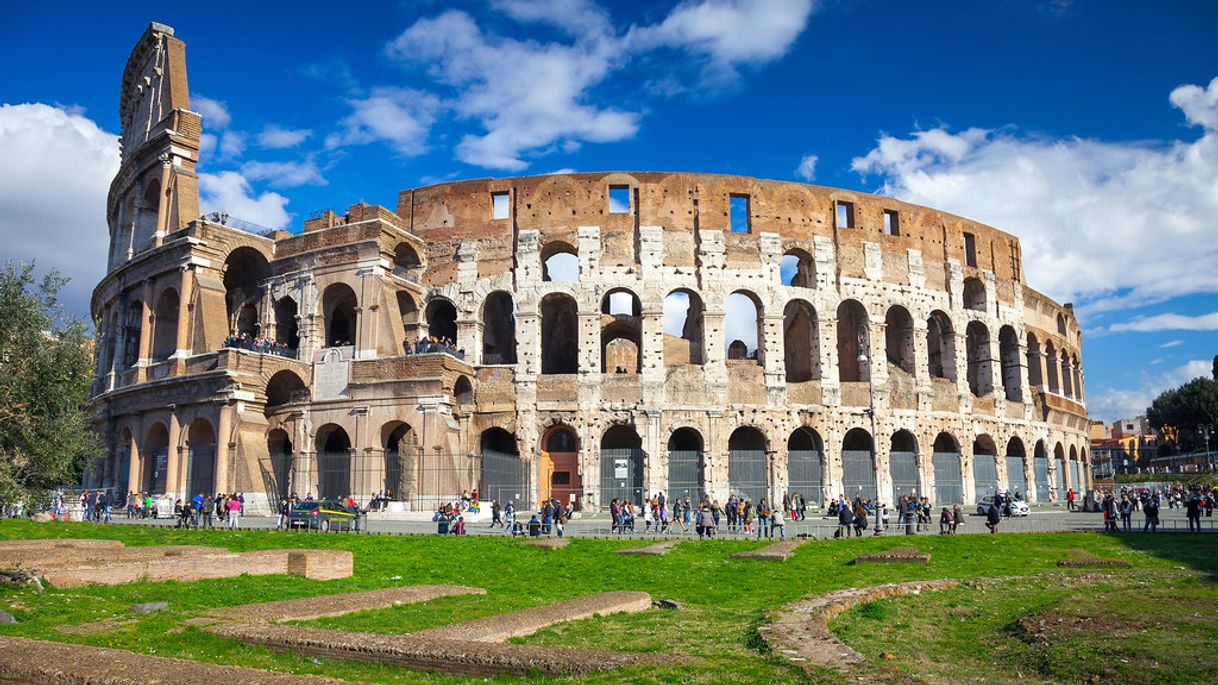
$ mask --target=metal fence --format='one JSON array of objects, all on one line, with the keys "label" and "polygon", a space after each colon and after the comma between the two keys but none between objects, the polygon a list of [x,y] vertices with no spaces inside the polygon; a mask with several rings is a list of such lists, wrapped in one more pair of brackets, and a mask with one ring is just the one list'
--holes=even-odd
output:
[{"label": "metal fence", "polygon": [[1027,487],[1024,469],[1024,458],[1019,456],[1006,455],[1005,459],[1008,487],[1012,493],[1018,492],[1027,495]]},{"label": "metal fence", "polygon": [[614,499],[631,501],[637,506],[642,504],[644,496],[643,487],[643,467],[645,455],[641,449],[623,448],[602,448],[600,452],[601,474],[601,498],[602,506],[606,506]]},{"label": "metal fence", "polygon": [[948,504],[963,503],[963,489],[959,453],[941,453],[937,452],[932,454],[932,462],[935,478],[935,502],[941,505]]},{"label": "metal fence", "polygon": [[1038,501],[1045,502],[1050,500],[1050,483],[1048,473],[1048,462],[1047,457],[1034,457],[1033,462],[1033,473]]},{"label": "metal fence", "polygon": [[849,498],[860,497],[874,501],[877,497],[876,476],[872,452],[865,450],[843,450],[842,454],[843,468],[843,488],[845,495]]},{"label": "metal fence", "polygon": [[788,454],[787,475],[787,491],[791,494],[800,494],[805,500],[818,506],[822,504],[827,499],[823,479],[823,469],[821,461],[821,452],[812,450],[808,451],[790,450]]},{"label": "metal fence", "polygon": [[910,494],[920,494],[922,490],[919,472],[915,453],[906,451],[895,451],[890,453],[890,473],[892,480],[895,498]]},{"label": "metal fence", "polygon": [[704,464],[702,451],[685,451],[671,450],[668,456],[668,497],[673,498],[683,498],[688,497],[691,503],[697,503],[701,501],[704,490]]},{"label": "metal fence", "polygon": [[756,504],[763,498],[768,499],[768,482],[766,454],[764,450],[729,450],[728,458],[729,482],[730,493],[749,500]]}]

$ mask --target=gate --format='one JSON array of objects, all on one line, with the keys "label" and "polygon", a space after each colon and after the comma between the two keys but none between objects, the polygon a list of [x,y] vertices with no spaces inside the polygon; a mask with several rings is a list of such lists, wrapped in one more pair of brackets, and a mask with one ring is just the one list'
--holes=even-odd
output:
[{"label": "gate", "polygon": [[1018,492],[1027,499],[1027,488],[1024,467],[1025,462],[1023,457],[1007,455],[1005,459],[1007,474],[1008,487],[1013,497],[1016,492]]},{"label": "gate", "polygon": [[935,504],[944,505],[963,503],[963,492],[959,453],[941,453],[937,452],[932,455],[932,461],[935,477]]},{"label": "gate", "polygon": [[890,452],[890,473],[893,485],[893,495],[894,501],[901,496],[920,493],[921,489],[920,475],[918,470],[915,452],[901,451]]},{"label": "gate", "polygon": [[1047,466],[1048,462],[1047,457],[1034,457],[1033,462],[1033,469],[1034,485],[1036,489],[1037,500],[1041,502],[1047,502],[1051,499],[1050,492],[1050,483]]},{"label": "gate", "polygon": [[993,494],[998,488],[997,459],[995,455],[978,454],[974,455],[973,466],[974,488],[974,500],[979,501],[988,494]]},{"label": "gate", "polygon": [[528,499],[531,492],[530,483],[530,471],[526,462],[517,455],[490,450],[482,450],[479,471],[479,498],[485,500],[496,500],[502,505],[513,501],[517,506],[528,507]]},{"label": "gate", "polygon": [[351,488],[351,455],[346,452],[318,452],[317,457],[318,483],[318,497],[323,498],[338,498],[353,494]]},{"label": "gate", "polygon": [[602,448],[600,452],[601,472],[601,506],[607,508],[614,498],[631,501],[637,506],[641,506],[643,501],[643,463],[644,453],[641,449],[623,448]]},{"label": "gate", "polygon": [[872,452],[864,450],[843,450],[842,454],[843,464],[843,485],[844,493],[847,498],[852,499],[857,496],[874,501],[877,497],[874,465]]},{"label": "gate", "polygon": [[788,493],[793,494],[798,493],[807,501],[819,506],[823,506],[826,496],[823,485],[823,474],[820,451],[793,450],[788,452],[787,475]]},{"label": "gate", "polygon": [[1076,492],[1082,493],[1082,492],[1086,491],[1081,479],[1080,468],[1080,462],[1076,460],[1070,460],[1070,469],[1071,481]]},{"label": "gate", "polygon": [[1065,461],[1058,461],[1056,470],[1055,471],[1055,498],[1058,500],[1064,500],[1066,491],[1064,479]]},{"label": "gate", "polygon": [[764,498],[768,498],[768,484],[766,454],[765,450],[729,450],[728,456],[729,462],[729,485],[730,493],[752,501],[756,505]]},{"label": "gate", "polygon": [[185,492],[188,498],[200,492],[214,496],[214,473],[216,448],[214,444],[202,444],[200,445],[190,445],[188,452],[190,462]]},{"label": "gate", "polygon": [[691,504],[695,506],[701,501],[704,490],[703,461],[703,452],[695,450],[673,450],[668,453],[668,489],[667,496],[669,500],[688,497]]}]

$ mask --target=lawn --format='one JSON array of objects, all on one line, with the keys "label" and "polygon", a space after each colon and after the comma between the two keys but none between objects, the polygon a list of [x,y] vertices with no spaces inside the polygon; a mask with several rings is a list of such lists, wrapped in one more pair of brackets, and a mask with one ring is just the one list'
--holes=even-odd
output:
[{"label": "lawn", "polygon": [[[7,608],[21,623],[0,627],[0,634],[110,646],[139,652],[373,682],[464,682],[468,680],[377,666],[298,657],[246,646],[180,625],[180,621],[205,608],[418,583],[457,583],[485,588],[488,594],[456,597],[314,621],[312,625],[368,632],[401,633],[610,590],[636,590],[679,601],[683,609],[612,616],[561,624],[519,641],[530,643],[695,656],[694,663],[622,670],[578,679],[600,683],[839,682],[843,676],[829,672],[806,673],[766,653],[756,633],[767,611],[806,595],[834,589],[916,579],[1016,576],[1061,572],[1056,564],[1072,547],[1131,562],[1130,577],[1155,577],[1192,571],[1187,601],[1210,601],[1208,616],[1213,617],[1214,578],[1218,576],[1218,542],[1212,536],[1110,536],[1076,533],[866,539],[810,542],[784,563],[729,559],[731,553],[757,547],[754,541],[685,542],[663,557],[621,556],[612,551],[645,542],[574,539],[567,548],[555,551],[526,547],[508,538],[330,535],[244,531],[181,531],[120,526],[2,521],[0,538],[59,537],[111,537],[130,545],[205,544],[240,550],[293,547],[350,549],[356,557],[354,578],[323,582],[288,576],[246,577],[190,583],[150,583],[46,591],[0,589],[0,608]],[[967,625],[914,623],[919,601],[974,597],[980,591],[952,590],[916,598],[896,599],[867,610],[884,616],[869,618],[846,614],[848,641],[869,657],[884,649],[898,656],[873,674],[882,678],[920,672],[916,655],[948,626],[961,640],[944,656],[961,669],[947,674],[989,677],[990,661],[967,646]],[[927,565],[851,564],[856,555],[910,544],[932,555]],[[1156,640],[1143,640],[1148,660],[1158,655],[1165,678],[1178,670],[1180,683],[1203,671],[1155,651]],[[981,621],[980,628],[1002,636],[1015,612],[1029,613],[1014,601],[989,623],[975,617],[989,615],[979,608],[964,619]],[[1049,656],[1050,665],[1026,671],[1050,682],[1078,682],[1077,673]],[[1180,619],[1200,632],[1183,634],[1214,652],[1213,621]],[[170,601],[171,611],[134,618],[126,612],[129,604],[164,599]],[[1013,669],[1040,663],[1035,650],[1012,649],[1004,657]],[[919,626],[901,646],[882,646],[884,635],[902,623]],[[1023,583],[1006,592],[986,588],[985,596],[1036,597],[1039,583]],[[1105,609],[1108,596],[1082,586],[1061,591],[1087,597],[1097,612]],[[1137,597],[1138,586],[1113,585],[1110,592],[1117,603]],[[1049,604],[1047,599],[1027,602],[1033,611]],[[543,679],[501,678],[501,683]]]}]

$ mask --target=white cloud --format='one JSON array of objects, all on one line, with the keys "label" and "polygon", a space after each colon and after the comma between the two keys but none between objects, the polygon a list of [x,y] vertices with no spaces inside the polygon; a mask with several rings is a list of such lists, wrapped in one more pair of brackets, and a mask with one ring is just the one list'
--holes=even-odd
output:
[{"label": "white cloud", "polygon": [[265,162],[253,161],[245,163],[241,168],[241,173],[248,179],[258,181],[265,181],[273,187],[286,188],[310,185],[328,185],[312,157],[300,162]]},{"label": "white cloud", "polygon": [[215,152],[218,144],[217,138],[214,134],[206,133],[201,133],[199,143],[199,149],[200,157],[204,159]]},{"label": "white cloud", "polygon": [[1157,375],[1143,374],[1135,388],[1100,388],[1087,393],[1086,401],[1089,415],[1107,422],[1143,414],[1154,399],[1165,390],[1179,386],[1198,377],[1210,377],[1212,361],[1208,360],[1191,360],[1186,363]]},{"label": "white cloud", "polygon": [[258,143],[261,147],[271,149],[281,149],[295,147],[311,136],[313,130],[307,129],[286,129],[276,125],[268,125],[257,135]]},{"label": "white cloud", "polygon": [[43,104],[0,105],[0,236],[0,256],[4,259],[35,259],[40,271],[55,268],[72,279],[61,294],[61,301],[72,311],[87,319],[92,289],[104,274],[109,243],[105,206],[109,185],[119,166],[118,136],[105,131],[78,109],[68,110]]},{"label": "white cloud", "polygon": [[326,137],[326,147],[331,148],[343,145],[368,143],[378,140],[389,142],[401,155],[415,156],[426,152],[428,134],[440,104],[438,98],[426,92],[400,88],[377,88],[367,97],[348,101],[354,111],[342,121],[343,130]]},{"label": "white cloud", "polygon": [[758,343],[758,323],[757,318],[758,312],[755,304],[748,296],[740,293],[732,293],[725,299],[724,308],[725,315],[724,322],[724,343],[725,355],[727,347],[733,342],[739,340],[744,342],[750,354],[756,351]]},{"label": "white cloud", "polygon": [[286,210],[288,198],[273,192],[267,192],[254,197],[249,181],[239,173],[234,171],[223,171],[213,174],[199,174],[200,201],[203,212],[223,211],[239,219],[270,228],[283,228],[287,226],[292,217]]},{"label": "white cloud", "polygon": [[1176,347],[1183,344],[1184,341],[1180,339],[1176,339],[1164,343],[1158,346],[1164,349],[1169,348]]},{"label": "white cloud", "polygon": [[801,160],[796,170],[796,174],[802,179],[807,182],[812,182],[815,178],[815,171],[818,160],[818,156],[814,155],[805,155]]},{"label": "white cloud", "polygon": [[1173,91],[1170,98],[1192,124],[1204,127],[1198,140],[1157,143],[1114,143],[1076,138],[1050,139],[973,128],[956,135],[943,128],[918,132],[904,139],[883,135],[873,150],[852,162],[854,171],[882,176],[880,192],[980,220],[1020,236],[1029,281],[1059,301],[1081,300],[1083,314],[1155,302],[1185,294],[1218,292],[1218,241],[1214,241],[1214,217],[1218,215],[1218,84],[1216,78],[1206,89],[1185,85]]},{"label": "white cloud", "polygon": [[[1171,313],[1166,313],[1135,318],[1129,321],[1112,324],[1108,330],[1112,332],[1158,332],[1170,330],[1205,331],[1218,330],[1218,311],[1207,314],[1193,316]],[[1161,345],[1166,347],[1175,346],[1171,343]],[[1176,345],[1182,341],[1171,341]]]},{"label": "white cloud", "polygon": [[554,26],[576,36],[592,33],[606,34],[611,31],[609,15],[592,0],[494,0],[492,4],[498,10],[517,21],[525,23],[541,23]]},{"label": "white cloud", "polygon": [[231,117],[226,103],[194,93],[191,97],[191,108],[203,116],[203,127],[218,131],[226,129],[231,123]]},{"label": "white cloud", "polygon": [[220,135],[219,144],[219,154],[222,159],[227,159],[237,157],[243,153],[245,146],[245,135],[235,131],[229,130],[224,132]]},{"label": "white cloud", "polygon": [[706,56],[714,65],[734,73],[734,66],[745,64],[757,65],[772,61],[786,54],[805,26],[813,8],[812,0],[704,0],[700,2],[685,2],[679,5],[658,25],[635,29],[631,35],[641,46],[652,47],[662,46],[681,48]]}]

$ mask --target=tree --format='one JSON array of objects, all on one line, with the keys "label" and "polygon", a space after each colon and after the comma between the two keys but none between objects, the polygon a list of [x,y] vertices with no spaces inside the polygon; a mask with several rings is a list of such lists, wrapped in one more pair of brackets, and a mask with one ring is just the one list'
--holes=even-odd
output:
[{"label": "tree", "polygon": [[1199,377],[1179,387],[1165,391],[1155,398],[1147,412],[1147,420],[1154,429],[1162,431],[1165,427],[1175,429],[1178,443],[1181,447],[1188,449],[1197,448],[1203,444],[1203,440],[1197,433],[1197,426],[1213,426],[1218,423],[1218,379]]},{"label": "tree", "polygon": [[92,353],[84,322],[69,316],[58,303],[58,294],[67,280],[53,271],[35,285],[34,264],[6,262],[0,270],[0,502],[26,502],[56,487],[76,482],[102,448],[83,411],[92,377]]}]

